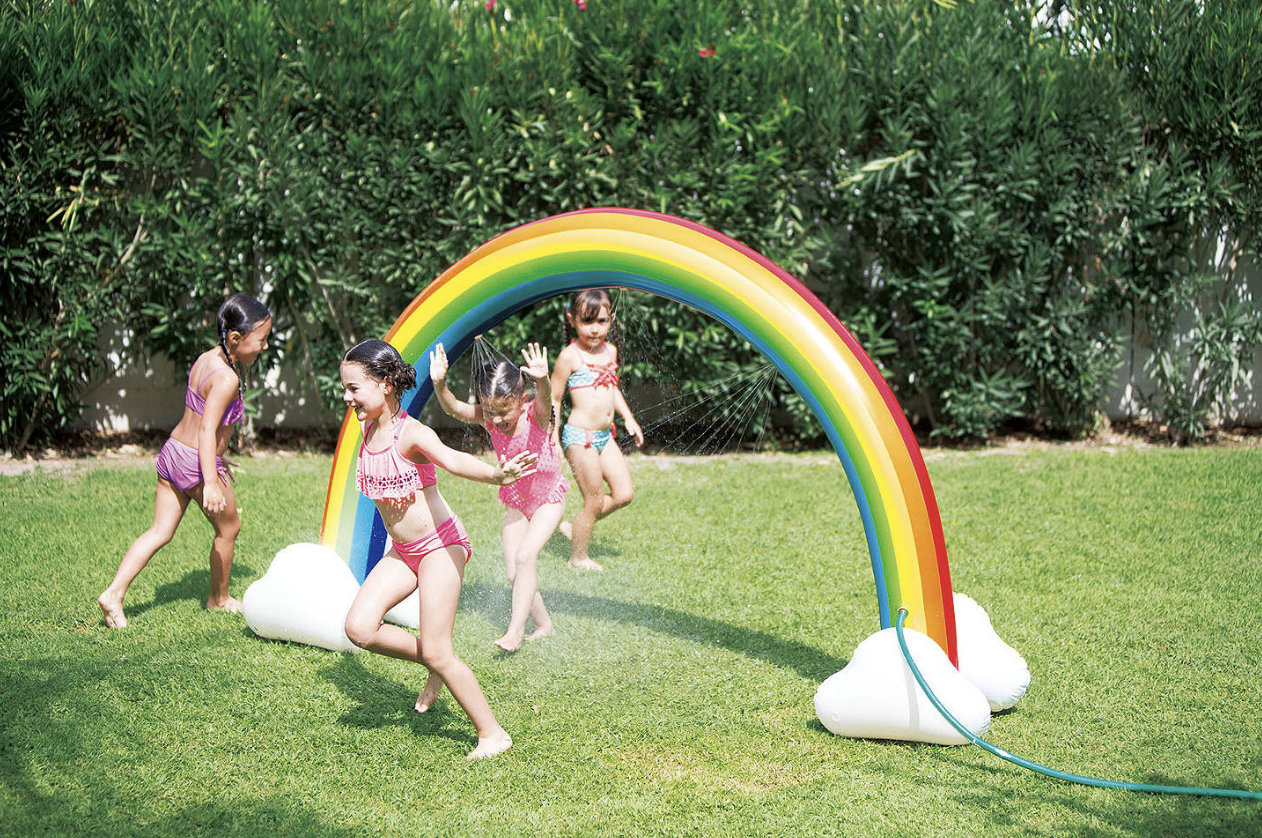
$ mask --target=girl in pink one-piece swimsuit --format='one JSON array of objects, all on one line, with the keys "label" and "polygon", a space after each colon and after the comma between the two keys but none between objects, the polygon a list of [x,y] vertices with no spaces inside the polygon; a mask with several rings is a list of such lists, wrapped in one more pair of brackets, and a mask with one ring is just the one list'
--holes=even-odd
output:
[{"label": "girl in pink one-piece swimsuit", "polygon": [[[561,472],[561,457],[556,435],[546,350],[532,343],[522,353],[526,363],[520,368],[505,360],[475,371],[477,404],[460,401],[446,384],[448,361],[441,343],[430,355],[430,373],[439,402],[448,414],[463,422],[485,426],[498,457],[503,460],[528,451],[538,456],[535,473],[500,489],[499,499],[505,506],[503,541],[507,575],[512,588],[512,606],[508,630],[494,644],[505,651],[516,651],[524,640],[552,635],[553,626],[538,589],[537,556],[562,521],[568,481]],[[528,619],[533,619],[536,628],[527,638],[525,631]]]}]

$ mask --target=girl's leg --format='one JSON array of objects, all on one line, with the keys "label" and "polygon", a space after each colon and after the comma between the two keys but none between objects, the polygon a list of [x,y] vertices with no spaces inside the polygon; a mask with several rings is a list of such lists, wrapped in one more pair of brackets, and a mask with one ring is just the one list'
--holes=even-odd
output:
[{"label": "girl's leg", "polygon": [[124,557],[111,584],[98,598],[98,604],[102,608],[107,626],[114,628],[124,628],[127,624],[122,607],[124,597],[131,583],[156,552],[168,543],[174,534],[189,502],[189,496],[178,491],[171,482],[159,476],[156,494],[153,525],[133,542]]},{"label": "girl's leg", "polygon": [[593,527],[602,510],[605,495],[600,456],[594,449],[572,444],[565,452],[577,484],[583,496],[583,508],[571,521],[572,552],[569,564],[573,567],[599,570],[603,568],[591,559],[588,554]]},{"label": "girl's leg", "polygon": [[205,484],[200,484],[190,493],[215,531],[210,554],[210,589],[206,605],[207,609],[241,613],[242,602],[229,596],[229,580],[234,558],[235,540],[241,529],[241,525],[232,484],[224,480],[223,485],[226,504],[223,510],[217,513],[208,513],[202,506],[202,495]]},{"label": "girl's leg", "polygon": [[468,756],[472,759],[492,756],[508,749],[512,744],[511,738],[497,722],[474,674],[454,653],[452,636],[467,552],[460,546],[450,546],[429,554],[421,561],[417,581],[420,603],[420,650],[423,663],[440,676],[477,729],[478,745]]},{"label": "girl's leg", "polygon": [[[422,663],[418,638],[403,628],[383,622],[386,612],[402,601],[416,589],[418,582],[417,575],[392,551],[387,552],[368,575],[348,610],[344,628],[348,638],[358,647],[399,659]],[[442,679],[431,668],[424,688],[418,696],[415,708],[420,713],[426,712],[436,699],[442,688]]]},{"label": "girl's leg", "polygon": [[537,556],[561,520],[564,508],[562,502],[541,506],[529,520],[518,510],[510,508],[506,510],[504,526],[504,546],[509,579],[512,584],[512,607],[509,626],[504,636],[495,641],[495,645],[507,652],[517,652],[522,642],[528,617],[534,617],[537,629],[531,638],[546,636],[552,633],[552,625],[538,589],[537,574]]},{"label": "girl's leg", "polygon": [[417,586],[417,577],[405,563],[394,554],[392,550],[382,557],[368,575],[349,608],[344,627],[348,639],[358,647],[394,658],[421,663],[418,639],[404,628],[383,622],[386,612],[405,599]]},{"label": "girl's leg", "polygon": [[609,484],[610,493],[602,498],[602,507],[597,519],[603,518],[613,512],[630,504],[634,498],[634,490],[628,465],[625,457],[615,441],[611,440],[600,454],[600,463],[603,480]]}]

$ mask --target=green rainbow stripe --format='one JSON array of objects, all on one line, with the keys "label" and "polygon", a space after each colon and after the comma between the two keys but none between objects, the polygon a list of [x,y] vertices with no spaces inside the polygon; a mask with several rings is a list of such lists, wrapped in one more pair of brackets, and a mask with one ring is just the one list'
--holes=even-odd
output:
[{"label": "green rainbow stripe", "polygon": [[[714,230],[664,214],[617,208],[601,208],[558,215],[513,229],[478,248],[429,284],[398,318],[385,338],[416,366],[419,387],[403,407],[417,416],[432,394],[428,358],[432,346],[441,341],[453,360],[469,348],[475,336],[537,301],[587,287],[622,286],[654,293],[698,308],[742,334],[772,362],[813,409],[843,463],[863,521],[877,590],[881,625],[888,628],[901,605],[909,609],[908,625],[931,636],[957,663],[953,602],[945,543],[936,502],[921,452],[899,405],[875,365],[833,314],[807,289],[766,258]],[[355,490],[355,468],[362,435],[359,424],[348,410],[338,441],[323,516],[322,542],[346,558],[361,581],[384,550],[385,533],[373,504]]]}]

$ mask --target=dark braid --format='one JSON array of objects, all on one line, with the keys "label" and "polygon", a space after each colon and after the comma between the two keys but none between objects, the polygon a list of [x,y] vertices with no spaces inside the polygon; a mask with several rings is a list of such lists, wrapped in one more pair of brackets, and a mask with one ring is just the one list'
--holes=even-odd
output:
[{"label": "dark braid", "polygon": [[272,317],[270,310],[262,302],[245,294],[239,293],[231,296],[222,304],[217,313],[218,344],[226,360],[240,381],[244,382],[243,371],[239,369],[227,346],[227,335],[234,331],[244,336],[255,329],[258,325]]}]

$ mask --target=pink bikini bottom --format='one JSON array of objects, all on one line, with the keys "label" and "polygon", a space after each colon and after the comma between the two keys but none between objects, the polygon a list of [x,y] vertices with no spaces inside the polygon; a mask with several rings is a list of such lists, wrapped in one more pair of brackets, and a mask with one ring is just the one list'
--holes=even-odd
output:
[{"label": "pink bikini bottom", "polygon": [[435,530],[416,540],[403,544],[394,543],[394,549],[400,558],[414,573],[418,573],[421,560],[430,553],[451,546],[459,546],[464,548],[468,555],[465,561],[472,556],[472,547],[461,521],[454,515],[437,526]]}]

